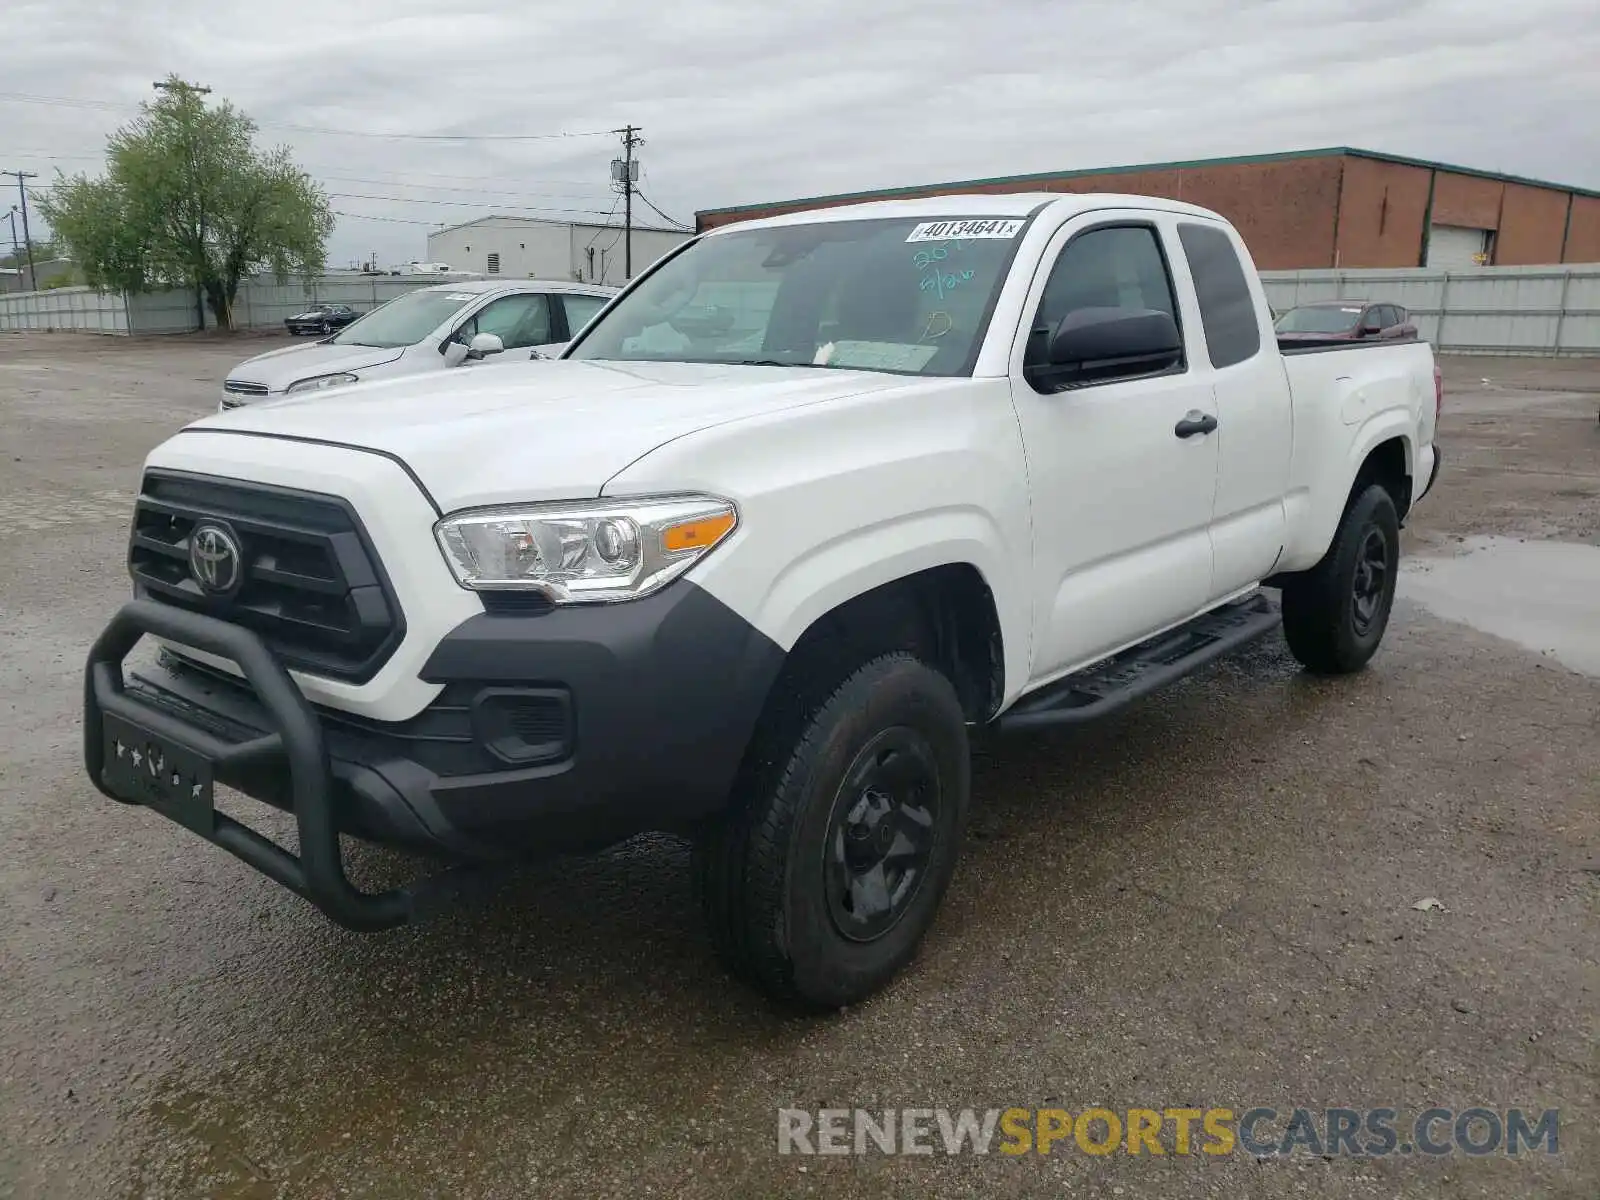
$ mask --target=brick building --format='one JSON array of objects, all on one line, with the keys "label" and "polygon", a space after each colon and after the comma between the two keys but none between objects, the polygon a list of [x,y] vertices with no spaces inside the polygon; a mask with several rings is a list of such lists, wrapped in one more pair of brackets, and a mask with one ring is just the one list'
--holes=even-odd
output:
[{"label": "brick building", "polygon": [[1059,172],[896,188],[699,211],[696,229],[799,210],[873,200],[965,192],[1122,192],[1183,200],[1220,212],[1237,226],[1261,269],[1514,265],[1600,262],[1600,192],[1343,147],[1276,154]]}]

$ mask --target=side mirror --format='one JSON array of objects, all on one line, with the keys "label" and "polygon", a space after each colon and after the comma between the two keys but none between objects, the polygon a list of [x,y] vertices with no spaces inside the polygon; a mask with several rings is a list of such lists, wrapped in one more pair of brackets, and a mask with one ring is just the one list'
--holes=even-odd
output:
[{"label": "side mirror", "polygon": [[467,358],[477,360],[496,354],[502,353],[505,349],[503,339],[498,335],[492,333],[480,332],[473,337],[467,348]]},{"label": "side mirror", "polygon": [[1377,325],[1362,325],[1358,332],[1361,337],[1376,337],[1380,335],[1382,331],[1381,327]]},{"label": "side mirror", "polygon": [[1183,348],[1174,317],[1158,310],[1101,307],[1078,309],[1066,315],[1050,333],[1046,356],[1048,374],[1063,382],[1111,374],[1116,376],[1141,374],[1162,370],[1179,362]]}]

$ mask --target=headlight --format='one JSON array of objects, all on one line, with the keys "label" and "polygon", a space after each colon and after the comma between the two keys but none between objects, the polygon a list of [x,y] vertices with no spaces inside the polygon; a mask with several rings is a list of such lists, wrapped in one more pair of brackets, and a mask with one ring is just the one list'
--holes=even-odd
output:
[{"label": "headlight", "polygon": [[350,373],[337,373],[303,379],[294,382],[285,389],[285,394],[311,390],[317,390],[357,382],[359,377]]},{"label": "headlight", "polygon": [[439,521],[434,530],[449,567],[462,586],[476,590],[540,591],[556,603],[627,601],[654,592],[690,568],[733,531],[739,518],[733,503],[711,496],[691,495],[532,505],[465,513]]}]

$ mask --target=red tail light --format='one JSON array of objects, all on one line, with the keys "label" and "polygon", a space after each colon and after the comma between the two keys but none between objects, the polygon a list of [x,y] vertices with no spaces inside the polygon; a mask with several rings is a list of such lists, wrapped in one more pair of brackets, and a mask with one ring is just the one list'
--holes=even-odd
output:
[{"label": "red tail light", "polygon": [[1435,415],[1437,424],[1442,412],[1443,385],[1442,376],[1442,370],[1436,362],[1433,369],[1436,402]]}]

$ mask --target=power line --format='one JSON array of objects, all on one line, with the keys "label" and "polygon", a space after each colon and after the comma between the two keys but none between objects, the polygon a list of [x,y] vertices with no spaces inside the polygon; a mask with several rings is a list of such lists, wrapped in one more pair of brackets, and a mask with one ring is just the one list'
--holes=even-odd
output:
[{"label": "power line", "polygon": [[137,106],[128,102],[99,101],[75,98],[43,96],[24,93],[0,92],[0,101],[37,104],[49,106],[86,108],[115,111],[132,109]]},{"label": "power line", "polygon": [[435,134],[393,133],[338,129],[261,121],[259,125],[263,128],[273,128],[324,135],[430,141],[533,141],[583,138],[609,135],[611,130],[564,132],[541,134]]},{"label": "power line", "polygon": [[585,247],[586,250],[593,245],[600,235],[609,224],[610,220],[615,216],[616,210],[621,201],[620,194],[611,209],[606,215],[606,221],[596,228],[595,232]]},{"label": "power line", "polygon": [[331,198],[372,200],[376,201],[446,206],[577,213],[592,215],[605,215],[604,210],[572,207],[548,206],[536,206],[428,198],[404,197],[330,191],[326,194]]},{"label": "power line", "polygon": [[485,189],[464,185],[457,186],[420,184],[410,183],[402,180],[355,177],[332,174],[320,174],[321,179],[355,183],[362,183],[430,191],[469,191],[477,195],[570,198],[589,198],[594,190],[593,186],[582,192],[540,192],[521,190],[510,191]]},{"label": "power line", "polygon": [[529,183],[563,185],[586,188],[584,192],[533,192],[522,190],[509,191],[484,189],[466,184],[454,185],[422,184],[394,178],[385,179],[365,177],[357,177],[328,173],[316,170],[317,177],[328,180],[400,187],[416,190],[439,191],[470,191],[478,195],[587,197],[595,190],[593,186],[579,181],[529,181]]},{"label": "power line", "polygon": [[[486,216],[458,223],[480,228],[517,230],[526,229],[527,223],[545,220],[551,223],[596,228],[596,237],[608,230],[617,230],[615,237],[620,237],[620,226],[583,220],[556,218],[524,217],[509,215],[499,219],[494,213]],[[406,218],[349,212],[344,210],[330,209],[333,215],[352,219],[430,227],[435,230],[448,226],[449,222],[416,218]]]},{"label": "power line", "polygon": [[[535,134],[464,134],[385,132],[333,128],[263,120],[255,122],[260,127],[325,135],[385,139],[440,141],[532,141],[609,136],[614,130],[571,131]],[[44,96],[24,93],[0,92],[0,101],[113,111],[128,111],[137,106],[128,102],[101,101],[78,98]]]},{"label": "power line", "polygon": [[[594,244],[615,215],[622,198],[620,193],[614,201],[610,212],[606,215],[605,222],[596,228],[584,248],[584,255],[588,259],[591,281],[594,276],[593,258],[594,250]],[[604,253],[602,249],[602,269],[599,282],[604,283]]]},{"label": "power line", "polygon": [[[415,176],[428,178],[451,179],[466,182],[502,182],[535,184],[543,186],[590,186],[588,181],[525,178],[515,175],[463,175],[453,172],[432,172],[416,170],[388,171],[374,167],[361,166],[357,168],[379,175],[398,176]],[[328,167],[323,164],[303,164],[305,170],[320,172],[335,172],[348,168],[351,164]],[[387,183],[405,183],[402,178],[377,181]],[[324,175],[330,179],[335,176]]]},{"label": "power line", "polygon": [[412,225],[433,227],[441,223],[418,219],[390,217],[366,214],[358,214],[346,212],[339,210],[331,210],[335,216],[351,219],[356,219],[389,223],[399,223]]},{"label": "power line", "polygon": [[30,150],[5,150],[0,153],[10,157],[20,157],[35,158],[49,161],[54,160],[95,160],[104,158],[104,154],[61,154]]},{"label": "power line", "polygon": [[638,196],[653,212],[671,225],[678,226],[683,232],[693,232],[693,228],[685,223],[667,215],[639,190]]},{"label": "power line", "polygon": [[[593,193],[593,186],[582,181],[530,179],[524,182],[535,185],[569,186],[589,189],[581,192],[536,192],[524,190],[491,190],[466,185],[472,181],[517,182],[518,176],[461,176],[449,173],[421,172],[389,172],[375,170],[374,175],[387,175],[391,178],[357,177],[331,173],[314,164],[300,164],[302,169],[322,180],[382,185],[429,191],[469,191],[479,195],[520,196],[535,196],[561,198],[583,198]],[[28,158],[95,161],[104,159],[105,155],[71,154],[51,154],[20,150],[8,150],[0,153],[7,156]],[[462,180],[461,185],[446,185],[413,183],[406,179],[406,174],[437,178]],[[36,186],[35,190],[60,186],[53,182]]]}]

